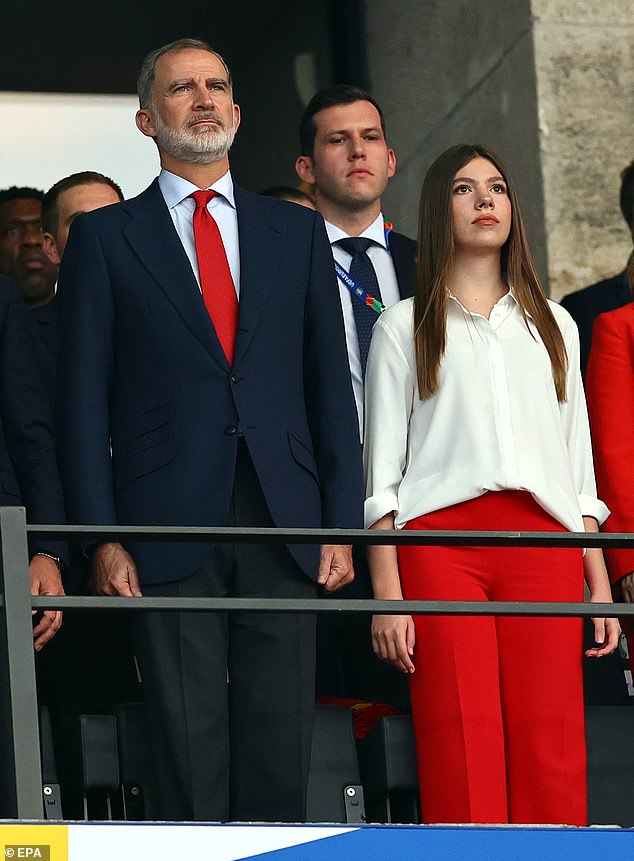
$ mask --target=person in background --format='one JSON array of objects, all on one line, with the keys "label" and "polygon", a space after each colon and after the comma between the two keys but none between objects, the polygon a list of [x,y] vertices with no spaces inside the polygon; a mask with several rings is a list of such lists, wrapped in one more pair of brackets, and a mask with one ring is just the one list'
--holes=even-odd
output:
[{"label": "person in background", "polygon": [[[412,294],[414,286],[416,243],[395,230],[384,220],[381,198],[396,169],[396,157],[386,138],[385,120],[380,106],[366,91],[350,85],[337,85],[317,93],[308,104],[301,119],[299,131],[301,154],[296,161],[296,171],[305,185],[312,189],[317,210],[323,215],[338,276],[339,296],[345,321],[348,365],[354,391],[361,440],[363,436],[364,377],[372,329],[382,309]],[[385,702],[406,709],[409,705],[405,681],[375,659],[371,646],[369,617],[364,615],[344,616],[319,615],[318,692]],[[354,554],[356,576],[354,583],[343,591],[342,597],[368,598],[372,595],[365,547],[357,547]]]},{"label": "person in background", "polygon": [[[599,493],[612,511],[604,527],[606,532],[634,532],[634,437],[634,302],[598,316],[594,324],[593,337],[587,371],[586,388]],[[634,603],[634,550],[630,548],[606,549],[605,556],[616,600]],[[622,622],[628,645],[630,668],[634,662],[634,620],[625,617]],[[634,254],[626,271],[627,286],[631,294],[634,289]]]},{"label": "person in background", "polygon": [[[51,417],[45,394],[34,363],[25,310],[18,285],[12,280],[0,274],[0,506],[25,506],[27,523],[61,524],[65,522],[64,503],[57,468]],[[29,542],[31,591],[33,595],[59,596],[64,594],[62,579],[64,547],[62,543],[32,537]],[[61,611],[48,610],[36,616],[33,631],[35,650],[40,651],[59,630],[62,619]]]},{"label": "person in background", "polygon": [[[56,273],[61,262],[71,223],[78,214],[123,200],[121,189],[114,181],[97,172],[83,171],[66,177],[55,183],[44,195],[41,202],[42,247]],[[36,361],[52,410],[55,404],[55,388],[58,346],[58,311],[54,288],[45,301],[28,305],[29,324],[32,334]]]},{"label": "person in background", "polygon": [[[441,154],[424,177],[419,214],[419,272],[415,296],[388,309],[376,324],[368,361],[364,455],[366,470],[366,526],[377,529],[595,532],[609,512],[596,495],[589,430],[579,366],[577,328],[567,312],[544,297],[527,245],[518,202],[506,169],[495,154],[481,145],[458,145]],[[580,619],[375,615],[372,630],[376,653],[409,675],[420,782],[422,815],[425,822],[530,823],[586,824],[586,763],[582,674],[582,625]],[[520,548],[372,546],[369,554],[375,598],[477,601],[584,601],[584,571],[592,602],[610,602],[611,594],[602,555],[599,549]],[[598,658],[615,650],[620,632],[617,619],[594,619],[597,644],[585,653]]]},{"label": "person in background", "polygon": [[[582,375],[585,377],[593,334],[593,324],[598,315],[616,309],[632,301],[632,293],[627,281],[626,269],[619,274],[567,295],[562,299],[561,304],[571,315],[578,325],[580,336],[580,348]],[[634,160],[622,171],[619,199],[621,212],[630,232],[634,230]],[[628,259],[632,260],[632,253]]]},{"label": "person in background", "polygon": [[34,188],[14,186],[0,191],[0,273],[14,279],[19,285],[25,304],[30,308],[46,304],[54,297],[58,270],[58,265],[52,262],[44,251],[41,224],[42,192]]},{"label": "person in background", "polygon": [[[140,698],[129,627],[131,618],[126,614],[68,613],[62,631],[49,648],[38,657],[38,688],[40,700],[48,705],[54,718],[60,715],[104,712],[121,702],[134,702]],[[41,213],[43,248],[56,268],[62,261],[71,224],[77,215],[122,201],[124,196],[117,183],[97,171],[83,171],[61,178],[43,196]],[[28,307],[28,316],[36,363],[52,409],[55,405],[56,376],[58,355],[59,329],[57,296],[53,295],[46,304]],[[72,594],[83,594],[89,587],[88,564],[81,546],[71,544],[64,580],[66,591]]]},{"label": "person in background", "polygon": [[120,186],[112,179],[96,171],[86,170],[69,175],[57,181],[45,194],[42,200],[41,219],[44,249],[53,263],[59,265],[63,256],[70,228],[77,215],[123,201],[124,197]]}]

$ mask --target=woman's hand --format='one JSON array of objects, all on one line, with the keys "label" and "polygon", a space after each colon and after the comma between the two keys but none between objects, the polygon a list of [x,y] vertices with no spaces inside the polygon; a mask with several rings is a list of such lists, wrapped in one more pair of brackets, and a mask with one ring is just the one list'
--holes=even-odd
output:
[{"label": "woman's hand", "polygon": [[[590,603],[612,603],[612,594],[601,548],[587,548],[584,557],[584,573],[586,582],[590,591]],[[586,657],[598,658],[611,654],[618,646],[621,630],[618,618],[592,618],[595,641],[598,645],[585,651]],[[585,532],[595,533],[599,531],[597,522],[593,517],[583,516]]]},{"label": "woman's hand", "polygon": [[[585,651],[586,657],[599,658],[608,655],[615,651],[618,647],[621,630],[620,624],[617,618],[594,618],[593,616],[592,621],[594,628],[594,639],[598,646],[589,649]],[[604,603],[604,598],[591,597],[590,601],[596,603]]]},{"label": "woman's hand", "polygon": [[380,659],[392,665],[404,673],[413,673],[415,669],[412,659],[415,641],[415,631],[413,619],[408,615],[373,615],[371,631],[373,650]]},{"label": "woman's hand", "polygon": [[[404,673],[414,673],[412,658],[415,641],[415,631],[413,619],[408,615],[375,614],[372,620],[371,633],[373,649],[378,658],[392,665]],[[392,545],[368,545],[368,558],[374,596],[376,600],[403,600],[398,567],[397,548]],[[370,529],[389,530],[394,529],[394,513],[389,513],[373,524]]]}]

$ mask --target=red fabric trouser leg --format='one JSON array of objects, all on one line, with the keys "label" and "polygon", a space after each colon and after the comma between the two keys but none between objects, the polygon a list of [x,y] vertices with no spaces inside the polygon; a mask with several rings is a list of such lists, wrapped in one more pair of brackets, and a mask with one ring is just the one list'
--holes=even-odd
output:
[{"label": "red fabric trouser leg", "polygon": [[[582,649],[582,622],[577,619],[486,617],[421,617],[416,618],[415,672],[409,679],[416,739],[423,820],[427,822],[559,823],[586,824],[586,764],[581,663]],[[405,598],[434,600],[583,601],[582,551],[550,548],[487,548],[399,547],[399,565]],[[407,529],[488,529],[534,531],[566,531],[525,493],[503,490],[409,521]]]}]

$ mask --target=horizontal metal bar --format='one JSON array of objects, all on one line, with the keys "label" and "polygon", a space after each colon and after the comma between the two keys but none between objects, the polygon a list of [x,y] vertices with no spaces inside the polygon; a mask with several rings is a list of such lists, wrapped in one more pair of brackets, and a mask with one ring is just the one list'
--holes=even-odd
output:
[{"label": "horizontal metal bar", "polygon": [[87,542],[125,540],[168,542],[177,541],[227,543],[277,543],[334,544],[383,545],[387,544],[431,546],[508,546],[537,547],[625,547],[634,544],[634,533],[600,533],[492,531],[400,530],[288,529],[237,527],[130,526],[55,525],[29,524],[27,534],[63,540],[81,539]]},{"label": "horizontal metal bar", "polygon": [[94,610],[122,610],[135,611],[160,610],[170,611],[265,612],[291,613],[296,612],[321,613],[361,613],[481,616],[602,617],[634,617],[634,604],[542,602],[479,602],[457,601],[398,601],[351,599],[213,598],[181,598],[149,597],[137,598],[86,596],[34,597],[31,602],[33,609]]}]

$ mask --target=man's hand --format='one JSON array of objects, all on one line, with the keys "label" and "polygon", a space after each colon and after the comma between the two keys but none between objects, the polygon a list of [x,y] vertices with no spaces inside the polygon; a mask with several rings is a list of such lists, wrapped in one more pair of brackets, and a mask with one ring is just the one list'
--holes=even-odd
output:
[{"label": "man's hand", "polygon": [[320,555],[320,562],[317,581],[327,592],[333,592],[352,582],[354,578],[354,571],[352,559],[352,545],[322,545]]},{"label": "man's hand", "polygon": [[131,556],[120,543],[111,542],[99,546],[92,555],[92,579],[93,589],[96,594],[108,596],[137,597],[142,596],[138,578],[136,566]]},{"label": "man's hand", "polygon": [[[43,555],[35,555],[30,562],[29,569],[31,595],[37,595],[60,596],[65,594],[62,583],[61,574],[55,561],[47,556]],[[62,610],[48,610],[43,612],[41,619],[33,629],[34,645],[36,651],[41,650],[43,646],[50,641],[60,628],[62,621]]]}]

